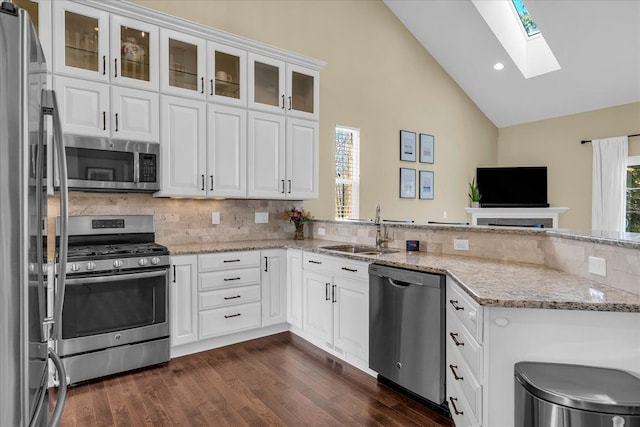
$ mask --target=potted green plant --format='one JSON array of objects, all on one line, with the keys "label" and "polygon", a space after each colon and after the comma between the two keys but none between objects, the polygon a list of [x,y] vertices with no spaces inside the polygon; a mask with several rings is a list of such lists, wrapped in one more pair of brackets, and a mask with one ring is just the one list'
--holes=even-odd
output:
[{"label": "potted green plant", "polygon": [[468,195],[471,201],[471,207],[474,208],[479,208],[480,206],[480,200],[482,196],[481,195],[479,191],[479,189],[475,181],[475,176],[470,183],[469,181],[469,191]]}]

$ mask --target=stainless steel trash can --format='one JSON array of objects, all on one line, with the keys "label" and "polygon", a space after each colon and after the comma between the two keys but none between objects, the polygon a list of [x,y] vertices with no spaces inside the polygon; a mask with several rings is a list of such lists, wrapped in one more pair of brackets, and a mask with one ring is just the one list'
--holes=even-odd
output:
[{"label": "stainless steel trash can", "polygon": [[615,369],[567,364],[532,362],[519,362],[514,367],[515,383],[515,427],[640,427],[640,376],[627,372]]}]

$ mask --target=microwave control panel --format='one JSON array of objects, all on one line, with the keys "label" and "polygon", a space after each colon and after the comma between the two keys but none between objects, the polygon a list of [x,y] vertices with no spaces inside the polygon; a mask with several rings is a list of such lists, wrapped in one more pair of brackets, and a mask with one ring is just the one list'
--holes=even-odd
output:
[{"label": "microwave control panel", "polygon": [[156,154],[144,154],[140,153],[140,182],[157,182],[157,158]]}]

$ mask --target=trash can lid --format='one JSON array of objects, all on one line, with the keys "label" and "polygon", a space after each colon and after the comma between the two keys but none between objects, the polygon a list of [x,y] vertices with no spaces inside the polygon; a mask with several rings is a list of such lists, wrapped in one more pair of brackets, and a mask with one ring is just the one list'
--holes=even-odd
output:
[{"label": "trash can lid", "polygon": [[514,373],[517,381],[534,396],[552,403],[575,409],[619,415],[640,415],[640,377],[632,373],[616,369],[568,364],[533,362],[520,362],[515,364]]}]

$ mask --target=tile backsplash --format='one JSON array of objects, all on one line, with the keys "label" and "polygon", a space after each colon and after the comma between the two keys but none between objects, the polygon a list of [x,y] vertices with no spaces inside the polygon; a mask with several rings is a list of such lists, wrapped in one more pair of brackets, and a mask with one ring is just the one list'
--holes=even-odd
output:
[{"label": "tile backsplash", "polygon": [[[293,237],[294,225],[284,220],[284,211],[300,203],[289,201],[259,200],[221,200],[199,199],[155,198],[149,194],[127,193],[98,193],[70,192],[69,215],[115,215],[120,214],[155,215],[156,241],[166,245],[198,242],[203,243],[266,239],[285,239]],[[59,215],[59,197],[50,197],[48,201],[49,218]],[[269,223],[255,224],[255,212],[268,212]],[[213,212],[220,212],[220,225],[212,225],[211,217]],[[51,218],[49,225],[52,236],[55,222]]]}]

